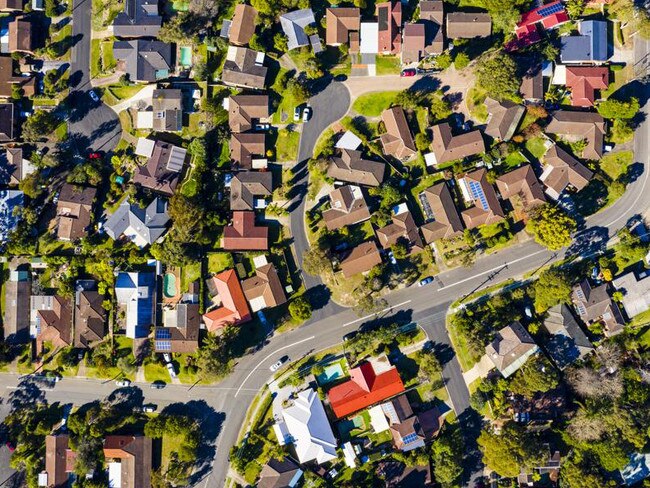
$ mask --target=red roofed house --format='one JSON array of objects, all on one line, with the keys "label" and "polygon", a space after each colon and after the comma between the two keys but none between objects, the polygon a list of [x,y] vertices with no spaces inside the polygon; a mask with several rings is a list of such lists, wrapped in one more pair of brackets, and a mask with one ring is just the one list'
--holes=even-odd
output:
[{"label": "red roofed house", "polygon": [[350,371],[351,379],[330,389],[327,395],[330,404],[337,418],[342,418],[403,392],[405,389],[397,369],[393,366],[382,372],[377,372],[373,363],[366,362]]},{"label": "red roofed house", "polygon": [[401,51],[402,6],[401,1],[392,2],[391,1],[376,4],[376,12],[378,19],[378,52],[381,54],[399,54]]},{"label": "red roofed house", "polygon": [[227,250],[235,251],[256,250],[268,250],[268,228],[263,226],[257,226],[255,222],[255,211],[235,211],[233,214],[232,224],[224,228],[222,247]]},{"label": "red roofed house", "polygon": [[540,23],[543,29],[549,29],[554,28],[570,20],[568,14],[561,1],[559,0],[536,8],[523,14],[520,21],[517,25],[515,32],[518,40],[511,42],[506,47],[507,50],[514,50],[528,46],[540,41],[541,36],[538,30]]},{"label": "red roofed house", "polygon": [[592,107],[596,99],[595,91],[607,89],[609,82],[609,68],[605,66],[603,67],[585,67],[579,66],[571,67],[567,66],[565,84],[571,91],[571,98],[572,106],[587,107]]},{"label": "red roofed house", "polygon": [[203,315],[203,320],[208,330],[212,332],[228,325],[236,325],[250,320],[251,316],[241,284],[234,270],[230,269],[222,272],[214,276],[208,286],[210,289],[214,288],[221,302],[221,306]]}]

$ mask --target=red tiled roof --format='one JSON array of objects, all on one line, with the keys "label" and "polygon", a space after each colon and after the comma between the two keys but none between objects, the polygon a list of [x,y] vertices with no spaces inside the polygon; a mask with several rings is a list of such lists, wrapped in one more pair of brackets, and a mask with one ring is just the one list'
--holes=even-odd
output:
[{"label": "red tiled roof", "polygon": [[248,321],[251,318],[249,309],[240,283],[234,270],[230,269],[222,272],[213,277],[213,281],[219,297],[221,301],[221,306],[209,312],[203,316],[204,320],[209,331],[213,331],[227,325],[234,325]]},{"label": "red tiled roof", "polygon": [[341,418],[389,398],[404,391],[404,386],[395,366],[383,373],[376,374],[371,363],[366,362],[350,371],[351,379],[332,388],[328,393],[328,400],[337,418]]},{"label": "red tiled roof", "polygon": [[603,90],[608,87],[609,79],[609,67],[566,67],[566,86],[571,89],[571,101],[573,106],[590,107],[594,105],[595,97],[595,90]]},{"label": "red tiled roof", "polygon": [[257,226],[255,222],[255,215],[254,211],[234,211],[232,224],[224,228],[222,247],[227,250],[234,250],[238,251],[251,250],[268,250],[268,228],[263,226]]},{"label": "red tiled roof", "polygon": [[[509,42],[506,46],[506,51],[513,51],[533,44],[540,41],[541,37],[538,31],[538,25],[540,22],[544,29],[550,29],[570,20],[567,12],[562,6],[562,1],[558,1],[547,4],[534,9],[523,14],[520,21],[517,25],[515,32],[518,40]],[[553,11],[556,5],[559,5],[560,10]],[[539,14],[543,11],[546,15]]]}]

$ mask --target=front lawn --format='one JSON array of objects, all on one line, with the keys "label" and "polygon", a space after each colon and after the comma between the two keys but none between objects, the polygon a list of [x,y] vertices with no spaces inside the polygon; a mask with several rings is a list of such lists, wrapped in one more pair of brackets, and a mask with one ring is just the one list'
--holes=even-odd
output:
[{"label": "front lawn", "polygon": [[281,162],[288,162],[295,161],[298,155],[298,150],[300,138],[300,134],[296,130],[280,129],[277,134],[277,139],[275,145],[276,157],[276,161]]},{"label": "front lawn", "polygon": [[117,64],[113,54],[113,39],[109,38],[108,40],[96,39],[91,39],[90,70],[91,78],[95,78],[113,72]]},{"label": "front lawn", "polygon": [[525,146],[528,151],[533,156],[538,159],[542,157],[547,151],[545,144],[545,139],[542,137],[536,137],[526,141]]},{"label": "front lawn", "polygon": [[171,379],[168,371],[165,366],[158,362],[151,362],[144,365],[144,371],[145,379],[148,383],[159,382],[169,383]]},{"label": "front lawn", "polygon": [[400,59],[396,56],[392,56],[378,55],[376,58],[376,73],[378,76],[385,75],[393,75],[401,73],[401,63]]},{"label": "front lawn", "polygon": [[628,150],[604,155],[600,162],[600,166],[603,172],[609,176],[611,180],[615,181],[621,176],[626,175],[629,164],[632,164],[634,156],[632,151]]},{"label": "front lawn", "polygon": [[353,105],[353,110],[362,115],[372,117],[380,116],[383,111],[391,106],[396,97],[401,92],[397,91],[386,91],[382,92],[375,92],[363,94],[356,99]]},{"label": "front lawn", "polygon": [[487,97],[487,92],[484,90],[477,87],[472,87],[467,93],[466,103],[470,116],[476,121],[481,124],[487,122],[488,117],[489,115],[486,106],[484,102]]},{"label": "front lawn", "polygon": [[111,85],[106,87],[103,94],[103,99],[108,105],[113,106],[124,100],[128,99],[136,95],[139,91],[143,89],[145,85]]}]

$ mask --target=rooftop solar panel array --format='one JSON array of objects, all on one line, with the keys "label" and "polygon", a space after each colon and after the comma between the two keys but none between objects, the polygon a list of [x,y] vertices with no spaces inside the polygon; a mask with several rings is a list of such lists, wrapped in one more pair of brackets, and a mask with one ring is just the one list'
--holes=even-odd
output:
[{"label": "rooftop solar panel array", "polygon": [[156,340],[155,343],[155,347],[156,351],[171,351],[171,341],[167,340],[168,341],[162,341]]},{"label": "rooftop solar panel array", "polygon": [[561,2],[557,2],[557,3],[551,5],[540,9],[538,12],[539,15],[543,17],[549,16],[556,13],[560,12],[564,10],[564,6]]},{"label": "rooftop solar panel array", "polygon": [[157,328],[155,334],[155,339],[171,339],[171,332],[166,328]]},{"label": "rooftop solar panel array", "polygon": [[403,443],[406,444],[412,443],[418,439],[418,435],[414,433],[410,433],[412,434],[409,434],[403,438]]},{"label": "rooftop solar panel array", "polygon": [[479,201],[481,206],[483,210],[488,211],[489,209],[488,203],[482,188],[479,183],[474,181],[470,181],[469,184],[473,199]]}]

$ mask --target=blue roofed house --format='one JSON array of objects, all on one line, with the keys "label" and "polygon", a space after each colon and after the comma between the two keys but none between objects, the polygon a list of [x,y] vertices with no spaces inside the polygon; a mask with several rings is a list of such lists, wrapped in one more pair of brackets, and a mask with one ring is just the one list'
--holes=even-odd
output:
[{"label": "blue roofed house", "polygon": [[646,478],[650,477],[650,453],[633,453],[630,457],[630,461],[626,467],[620,471],[621,477],[625,485],[630,486],[636,485]]},{"label": "blue roofed house", "polygon": [[125,322],[126,336],[133,339],[148,337],[150,328],[155,322],[156,292],[156,275],[152,272],[119,272],[116,278],[115,289],[116,299],[120,307],[124,307],[125,313]]},{"label": "blue roofed house", "polygon": [[104,227],[107,234],[113,239],[118,239],[123,236],[141,248],[151,244],[161,238],[166,231],[169,220],[169,216],[167,210],[168,204],[167,200],[158,197],[144,209],[135,204],[131,204],[127,198],[109,218],[105,222]]},{"label": "blue roofed house", "polygon": [[578,23],[579,36],[565,36],[561,37],[561,53],[560,55],[562,63],[573,64],[592,63],[597,64],[606,62],[609,57],[608,53],[607,30],[607,22],[603,21],[588,20]]},{"label": "blue roofed house", "polygon": [[303,9],[299,10],[293,11],[280,16],[281,27],[288,38],[288,49],[290,50],[309,45],[310,41],[309,37],[305,31],[305,27],[311,24],[315,24],[315,20],[313,12],[311,9]]}]

